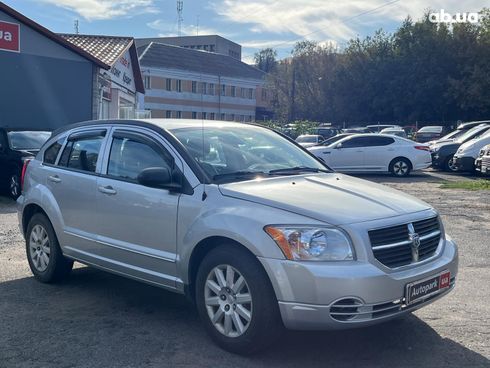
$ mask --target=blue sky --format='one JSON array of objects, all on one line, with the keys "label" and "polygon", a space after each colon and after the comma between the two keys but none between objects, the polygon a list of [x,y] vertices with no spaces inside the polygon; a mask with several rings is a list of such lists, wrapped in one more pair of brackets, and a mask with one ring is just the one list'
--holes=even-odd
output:
[{"label": "blue sky", "polygon": [[[320,42],[329,42],[342,46],[350,38],[371,34],[380,27],[392,33],[407,15],[418,18],[429,8],[437,10],[443,9],[447,12],[474,12],[489,5],[487,1],[477,0],[296,0],[184,0],[182,35],[197,35],[199,22],[199,34],[219,34],[241,44],[244,61],[250,62],[255,51],[265,47],[275,47],[280,57],[288,56],[294,42],[303,38]],[[171,0],[3,0],[6,4],[53,31],[63,33],[74,33],[74,20],[79,19],[80,33],[148,37],[177,35],[177,22],[176,1]]]}]

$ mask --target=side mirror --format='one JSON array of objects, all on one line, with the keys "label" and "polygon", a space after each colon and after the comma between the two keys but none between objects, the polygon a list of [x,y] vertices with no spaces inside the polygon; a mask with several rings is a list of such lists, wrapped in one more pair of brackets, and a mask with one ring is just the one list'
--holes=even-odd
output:
[{"label": "side mirror", "polygon": [[149,187],[170,190],[168,191],[174,192],[179,192],[182,188],[181,181],[177,180],[176,175],[172,175],[169,168],[161,167],[151,167],[145,169],[138,175],[137,180],[139,184]]},{"label": "side mirror", "polygon": [[338,143],[335,147],[335,149],[341,149],[343,147],[342,143]]}]

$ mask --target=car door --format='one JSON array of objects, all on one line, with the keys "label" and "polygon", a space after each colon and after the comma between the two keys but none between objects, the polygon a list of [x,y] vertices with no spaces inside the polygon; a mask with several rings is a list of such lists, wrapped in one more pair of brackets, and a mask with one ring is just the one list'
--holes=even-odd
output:
[{"label": "car door", "polygon": [[364,154],[364,169],[367,171],[387,171],[390,161],[397,156],[396,149],[396,142],[395,138],[373,135],[367,139],[363,148]]},{"label": "car door", "polygon": [[151,167],[165,167],[182,171],[183,164],[166,142],[152,133],[136,128],[117,128],[113,132],[105,154],[103,173],[97,180],[97,191],[96,195],[97,209],[96,215],[98,226],[98,246],[94,253],[95,262],[105,267],[131,276],[175,288],[176,262],[177,211],[180,194],[161,189],[141,186],[136,179],[143,169]]},{"label": "car door", "polygon": [[43,172],[45,183],[49,193],[53,196],[59,212],[62,224],[62,233],[57,235],[65,253],[80,258],[94,246],[96,239],[96,221],[94,217],[96,210],[96,176],[100,166],[100,153],[104,146],[107,129],[99,127],[79,130],[71,133],[66,139],[59,159],[52,164],[52,158],[47,155],[50,150],[46,151],[43,164]]},{"label": "car door", "polygon": [[354,172],[363,170],[364,162],[364,148],[368,139],[366,136],[353,136],[339,142],[330,147],[328,147],[322,152],[324,159],[330,167],[336,170],[344,172]]}]

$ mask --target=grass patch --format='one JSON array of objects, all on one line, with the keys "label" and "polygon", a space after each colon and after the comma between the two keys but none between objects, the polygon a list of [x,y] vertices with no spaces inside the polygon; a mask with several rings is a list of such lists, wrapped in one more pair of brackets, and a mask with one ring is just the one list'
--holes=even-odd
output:
[{"label": "grass patch", "polygon": [[490,180],[484,179],[480,179],[479,180],[475,180],[453,181],[447,181],[442,184],[439,188],[446,189],[463,189],[475,191],[476,190],[490,190]]}]

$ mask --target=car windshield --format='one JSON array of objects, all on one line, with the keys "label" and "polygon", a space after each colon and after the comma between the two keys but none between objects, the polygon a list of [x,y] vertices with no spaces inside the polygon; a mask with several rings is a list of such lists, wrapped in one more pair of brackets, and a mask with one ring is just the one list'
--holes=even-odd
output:
[{"label": "car windshield", "polygon": [[442,127],[440,126],[426,126],[428,127],[423,127],[417,131],[420,133],[438,133],[442,132]]},{"label": "car windshield", "polygon": [[296,142],[301,143],[317,143],[318,139],[317,140],[317,136],[311,135],[309,135],[304,136],[299,136],[296,140]]},{"label": "car windshield", "polygon": [[40,149],[43,144],[50,138],[51,134],[50,132],[42,131],[11,131],[7,133],[11,149],[18,150],[36,150]]},{"label": "car windshield", "polygon": [[469,139],[473,139],[478,137],[481,136],[487,132],[490,127],[490,126],[486,127],[486,129],[481,127],[482,126],[477,126],[471,129],[470,129],[460,136],[458,137],[457,142],[458,143],[463,143],[469,140]]},{"label": "car windshield", "polygon": [[249,179],[253,174],[272,175],[279,175],[270,171],[287,170],[291,174],[301,173],[301,169],[327,170],[325,166],[280,135],[270,130],[253,126],[240,125],[236,127],[225,126],[221,127],[187,128],[178,128],[170,130],[185,147],[189,153],[214,182],[221,182],[225,175],[227,181],[231,181]]},{"label": "car windshield", "polygon": [[442,140],[451,139],[455,139],[459,137],[468,131],[467,129],[460,129],[453,131],[439,139]]}]

